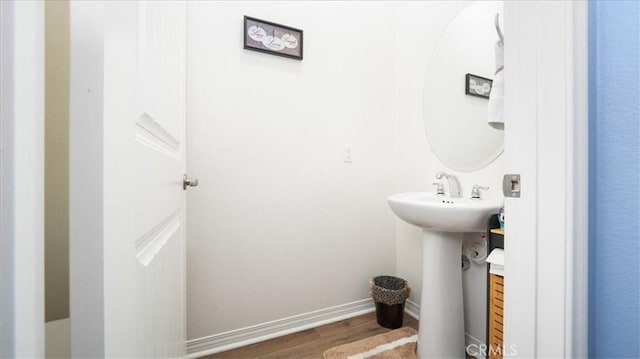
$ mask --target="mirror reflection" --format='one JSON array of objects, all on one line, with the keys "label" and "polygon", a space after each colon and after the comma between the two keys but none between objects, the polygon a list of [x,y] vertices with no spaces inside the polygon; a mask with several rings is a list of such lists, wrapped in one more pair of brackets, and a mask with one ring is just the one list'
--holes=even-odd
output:
[{"label": "mirror reflection", "polygon": [[[430,62],[425,81],[423,115],[426,132],[432,150],[443,164],[454,170],[465,172],[475,171],[493,162],[503,151],[503,132],[496,123],[490,124],[488,91],[492,81],[496,83],[496,43],[501,40],[495,26],[497,13],[502,20],[503,2],[477,1],[462,9],[446,28],[440,39]],[[496,117],[495,99],[492,99],[492,120]]]}]

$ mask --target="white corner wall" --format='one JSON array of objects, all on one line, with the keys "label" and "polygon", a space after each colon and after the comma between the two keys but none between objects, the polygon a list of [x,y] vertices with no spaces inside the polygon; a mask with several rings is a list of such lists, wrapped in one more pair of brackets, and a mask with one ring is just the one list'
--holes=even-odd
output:
[{"label": "white corner wall", "polygon": [[[188,192],[188,339],[194,339],[368,298],[368,280],[374,275],[395,273],[395,220],[384,199],[393,192],[395,153],[394,58],[393,47],[394,35],[393,4],[380,2],[190,2],[188,13],[188,164],[191,176],[199,178],[200,186]],[[304,29],[304,60],[300,61],[242,50],[242,24],[243,14]],[[354,163],[342,162],[342,151],[345,144],[353,144]]]},{"label": "white corner wall", "polygon": [[[432,53],[444,28],[468,2],[360,2],[194,2],[189,4],[188,122],[189,174],[200,179],[201,185],[189,193],[188,292],[188,339],[199,338],[367,298],[368,278],[380,274],[395,274],[409,280],[414,289],[410,300],[420,303],[422,262],[421,230],[396,219],[385,202],[389,193],[432,190],[436,170],[447,170],[430,151],[422,120],[422,98],[426,71]],[[243,14],[304,29],[304,61],[298,61],[242,50],[242,18]],[[475,264],[464,274],[466,331],[478,340],[485,341],[486,266]],[[489,196],[499,195],[503,162],[500,156],[492,165],[473,173],[458,173],[466,196],[474,183],[490,185]],[[342,146],[353,144],[354,163],[342,163]]]},{"label": "white corner wall", "polygon": [[[396,11],[396,83],[397,153],[395,170],[397,174],[394,192],[432,191],[436,172],[444,170],[456,173],[460,180],[465,196],[469,196],[471,187],[475,184],[488,185],[491,189],[485,193],[489,196],[501,196],[501,183],[504,164],[502,155],[486,167],[475,172],[465,173],[451,171],[431,152],[423,124],[423,89],[428,65],[433,52],[441,35],[449,23],[469,2],[436,1],[432,2],[408,2],[398,3]],[[420,303],[422,276],[422,233],[420,228],[407,224],[400,220],[396,220],[396,261],[397,275],[410,281],[414,289],[410,298],[416,304]],[[465,320],[466,332],[481,342],[486,341],[486,266],[473,263],[470,270],[463,273]],[[469,234],[468,240],[480,235]]]}]

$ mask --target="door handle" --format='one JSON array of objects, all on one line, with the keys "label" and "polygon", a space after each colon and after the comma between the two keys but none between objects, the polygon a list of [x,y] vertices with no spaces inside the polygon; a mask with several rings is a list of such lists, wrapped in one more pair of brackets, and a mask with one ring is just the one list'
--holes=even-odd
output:
[{"label": "door handle", "polygon": [[196,179],[188,178],[186,174],[184,174],[183,177],[183,190],[186,190],[188,186],[189,187],[194,187],[198,186],[199,182],[198,179]]}]

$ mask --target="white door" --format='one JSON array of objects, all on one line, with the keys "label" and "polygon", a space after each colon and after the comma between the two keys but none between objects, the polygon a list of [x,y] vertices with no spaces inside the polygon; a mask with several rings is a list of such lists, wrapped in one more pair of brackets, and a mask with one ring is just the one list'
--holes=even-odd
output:
[{"label": "white door", "polygon": [[505,297],[504,329],[505,355],[526,358],[583,358],[587,356],[587,249],[588,219],[587,203],[588,193],[588,129],[587,103],[588,95],[587,36],[588,32],[587,1],[521,1],[505,3],[505,119],[505,159],[506,173],[521,174],[521,197],[505,199],[505,233]]},{"label": "white door", "polygon": [[73,357],[182,357],[185,350],[185,193],[182,176],[185,172],[185,93],[186,5],[181,1],[117,2],[71,2],[71,196],[71,299],[72,353]]}]

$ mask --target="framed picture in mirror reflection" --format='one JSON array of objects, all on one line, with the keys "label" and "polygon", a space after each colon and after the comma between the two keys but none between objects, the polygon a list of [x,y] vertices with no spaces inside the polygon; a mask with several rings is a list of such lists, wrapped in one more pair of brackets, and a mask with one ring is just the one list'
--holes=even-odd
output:
[{"label": "framed picture in mirror reflection", "polygon": [[465,94],[467,95],[480,97],[484,98],[489,99],[490,94],[493,80],[479,76],[467,73],[465,77]]}]

